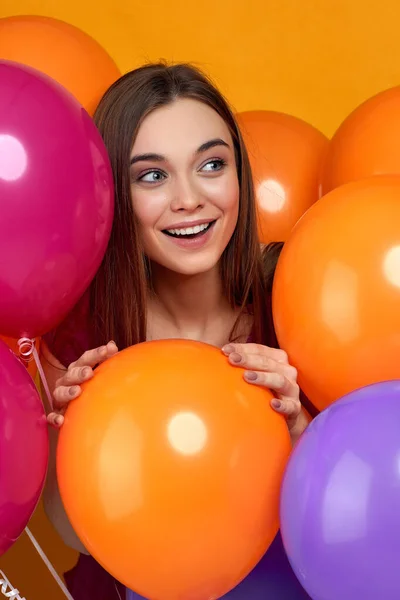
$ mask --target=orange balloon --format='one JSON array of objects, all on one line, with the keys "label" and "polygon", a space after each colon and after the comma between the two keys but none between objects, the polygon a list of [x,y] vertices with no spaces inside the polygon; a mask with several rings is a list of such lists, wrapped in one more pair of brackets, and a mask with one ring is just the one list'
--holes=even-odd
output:
[{"label": "orange balloon", "polygon": [[280,345],[288,352],[291,362],[299,370],[299,384],[313,404],[321,410],[342,396],[358,388],[380,381],[400,378],[400,176],[383,176],[351,183],[336,189],[316,203],[299,222],[283,249],[275,275],[273,294],[273,311],[276,330]]},{"label": "orange balloon", "polygon": [[323,194],[343,184],[381,174],[400,174],[399,149],[400,127],[400,86],[378,94],[362,104],[351,113],[338,129],[330,143],[322,179]]},{"label": "orange balloon", "polygon": [[[18,340],[0,335],[0,339],[6,343],[11,349],[21,360],[26,367],[32,378],[35,380],[37,373],[37,369],[36,364],[32,356],[27,361],[24,357],[20,356],[20,352],[18,344]],[[36,348],[39,353],[40,342],[39,338],[36,342]]]},{"label": "orange balloon", "polygon": [[0,19],[0,58],[13,61],[28,65],[45,73],[60,83],[74,95],[89,113],[92,115],[102,95],[113,82],[119,78],[121,74],[114,62],[104,49],[91,37],[79,29],[62,21],[51,18],[39,16],[14,16]]},{"label": "orange balloon", "polygon": [[248,152],[253,174],[258,211],[259,233],[261,242],[266,243],[277,241],[286,241],[294,225],[304,213],[319,197],[320,168],[328,145],[328,139],[319,131],[309,124],[293,116],[271,111],[251,111],[238,114],[237,118]]},{"label": "orange balloon", "polygon": [[225,594],[249,573],[265,552],[277,533],[280,484],[291,447],[285,420],[270,408],[271,395],[268,391],[244,382],[242,370],[231,366],[219,349],[202,343],[183,340],[150,341],[127,349],[98,367],[94,379],[85,384],[82,396],[69,406],[59,440],[57,463],[60,491],[71,523],[88,550],[107,570],[127,587],[152,600],[212,600]]}]

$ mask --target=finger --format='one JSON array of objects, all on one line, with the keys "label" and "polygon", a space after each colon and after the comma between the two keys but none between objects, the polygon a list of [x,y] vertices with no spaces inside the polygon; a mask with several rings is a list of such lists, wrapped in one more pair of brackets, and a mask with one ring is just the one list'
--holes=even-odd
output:
[{"label": "finger", "polygon": [[63,377],[59,379],[56,383],[56,387],[65,386],[70,386],[79,385],[83,383],[93,377],[94,373],[91,367],[87,366],[81,367],[70,367]]},{"label": "finger", "polygon": [[118,352],[118,349],[115,343],[112,341],[107,344],[107,345],[99,347],[95,349],[86,351],[79,359],[70,365],[72,367],[81,367],[88,366],[93,368],[100,363],[103,362]]},{"label": "finger", "polygon": [[54,412],[47,414],[47,423],[52,426],[58,429],[59,428],[63,425],[64,421],[64,416],[58,413]]},{"label": "finger", "polygon": [[301,405],[299,401],[296,402],[295,400],[286,398],[284,399],[280,399],[274,398],[271,402],[272,408],[277,412],[284,415],[288,418],[295,418],[300,414],[301,410]]},{"label": "finger", "polygon": [[288,357],[287,353],[283,350],[278,348],[272,348],[264,345],[251,343],[241,344],[232,343],[227,345],[222,348],[222,352],[228,356],[235,352],[240,354],[244,353],[249,354],[261,354],[266,356],[280,363],[288,363]]},{"label": "finger", "polygon": [[76,386],[60,386],[56,387],[53,393],[54,404],[59,407],[63,407],[71,401],[75,399],[81,394],[81,390],[80,386],[74,385]]},{"label": "finger", "polygon": [[250,383],[264,387],[265,387],[275,392],[280,396],[284,396],[299,402],[299,387],[296,382],[289,379],[280,373],[272,372],[273,373],[257,371],[245,371],[244,378]]},{"label": "finger", "polygon": [[235,352],[229,355],[229,361],[234,365],[242,367],[246,369],[257,371],[276,372],[282,374],[287,378],[296,381],[297,377],[297,370],[291,365],[277,361],[264,354],[251,354]]}]

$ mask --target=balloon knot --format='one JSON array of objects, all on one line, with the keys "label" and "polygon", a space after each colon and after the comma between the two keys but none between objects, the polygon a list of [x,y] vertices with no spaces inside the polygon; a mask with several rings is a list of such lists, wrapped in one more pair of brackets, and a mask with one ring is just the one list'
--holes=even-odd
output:
[{"label": "balloon knot", "polygon": [[35,340],[29,338],[23,337],[18,340],[19,355],[27,362],[33,361],[34,356]]}]

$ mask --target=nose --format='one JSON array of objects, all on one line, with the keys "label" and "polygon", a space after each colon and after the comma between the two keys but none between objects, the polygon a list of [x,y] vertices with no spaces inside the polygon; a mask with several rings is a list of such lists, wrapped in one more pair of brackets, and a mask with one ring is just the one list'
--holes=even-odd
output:
[{"label": "nose", "polygon": [[177,178],[173,191],[171,205],[171,210],[175,212],[194,212],[204,206],[204,199],[200,191],[189,177]]}]

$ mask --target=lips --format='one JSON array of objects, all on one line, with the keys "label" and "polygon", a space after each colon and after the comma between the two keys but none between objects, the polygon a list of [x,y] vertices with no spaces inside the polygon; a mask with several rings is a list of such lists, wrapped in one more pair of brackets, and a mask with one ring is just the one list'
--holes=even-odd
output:
[{"label": "lips", "polygon": [[[191,227],[168,230],[164,230],[163,232],[166,237],[173,245],[186,251],[194,251],[203,248],[211,239],[216,226],[217,220],[206,223],[200,223]],[[196,234],[197,226],[200,230]],[[189,233],[192,229],[193,233]],[[183,233],[180,232],[183,229]],[[177,231],[177,233],[173,232]]]},{"label": "lips", "polygon": [[216,222],[211,220],[211,222],[200,224],[193,226],[182,228],[175,228],[171,229],[163,230],[163,233],[172,237],[182,238],[186,238],[190,239],[192,238],[199,237],[205,234],[210,227]]}]

